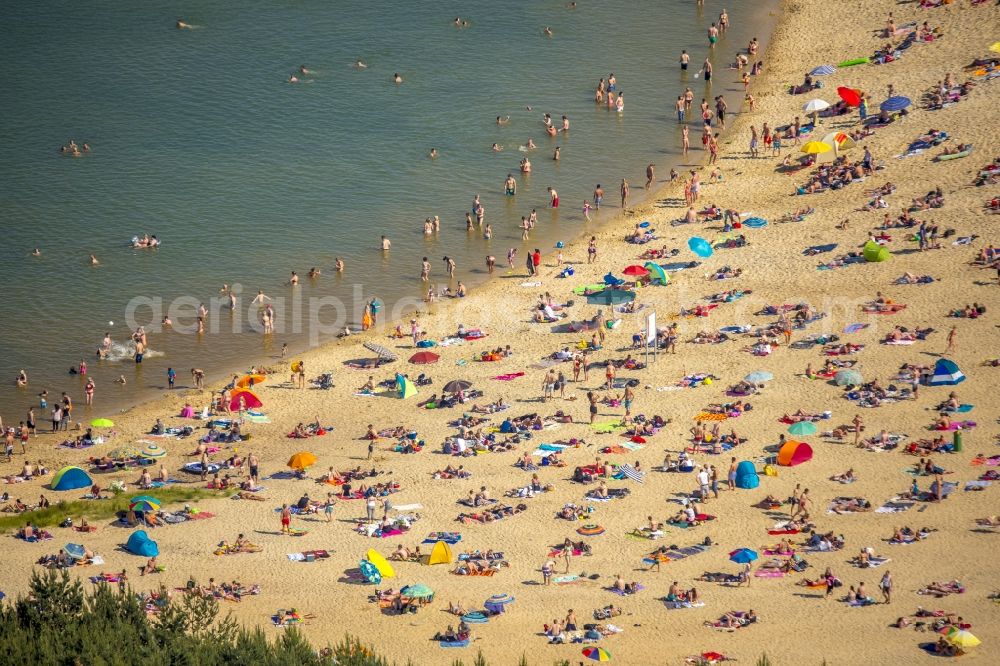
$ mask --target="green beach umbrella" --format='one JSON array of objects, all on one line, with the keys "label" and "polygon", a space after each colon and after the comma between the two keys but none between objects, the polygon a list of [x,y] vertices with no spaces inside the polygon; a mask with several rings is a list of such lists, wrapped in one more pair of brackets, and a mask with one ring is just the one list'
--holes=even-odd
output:
[{"label": "green beach umbrella", "polygon": [[405,586],[400,590],[400,594],[405,597],[421,599],[432,597],[434,593],[433,590],[426,585],[422,584],[415,584],[413,585]]},{"label": "green beach umbrella", "polygon": [[791,425],[788,429],[789,434],[804,436],[814,435],[818,430],[815,424],[809,421],[801,421]]},{"label": "green beach umbrella", "polygon": [[103,428],[109,428],[114,426],[114,422],[109,419],[105,418],[99,418],[91,421],[90,425],[94,427]]}]

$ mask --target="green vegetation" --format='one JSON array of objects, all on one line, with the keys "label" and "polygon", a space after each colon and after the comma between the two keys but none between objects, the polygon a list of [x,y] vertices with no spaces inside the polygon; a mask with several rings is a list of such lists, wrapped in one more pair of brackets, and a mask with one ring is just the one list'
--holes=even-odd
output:
[{"label": "green vegetation", "polygon": [[111,519],[120,511],[127,510],[131,498],[140,495],[151,495],[160,500],[163,506],[191,502],[206,498],[226,498],[236,491],[214,491],[199,487],[173,485],[149,491],[146,490],[124,493],[105,500],[82,500],[54,503],[48,508],[20,514],[3,515],[0,519],[0,534],[20,528],[29,520],[37,527],[48,527],[58,525],[68,517],[76,521],[81,517],[91,520]]}]

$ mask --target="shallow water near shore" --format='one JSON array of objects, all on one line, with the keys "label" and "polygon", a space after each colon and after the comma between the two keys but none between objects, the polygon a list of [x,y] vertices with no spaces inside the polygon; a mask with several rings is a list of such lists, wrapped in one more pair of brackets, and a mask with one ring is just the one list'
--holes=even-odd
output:
[{"label": "shallow water near shore", "polygon": [[[728,2],[732,27],[716,47],[714,87],[692,77],[708,51],[705,31],[721,7],[696,8],[691,1],[583,3],[574,11],[559,3],[518,2],[502,8],[475,0],[439,3],[310,3],[282,6],[256,1],[242,4],[238,12],[210,5],[182,18],[195,28],[177,31],[175,9],[166,3],[81,5],[63,1],[5,6],[0,75],[8,100],[0,133],[0,237],[7,252],[0,273],[5,292],[0,304],[0,415],[17,421],[43,388],[82,397],[82,380],[65,372],[85,358],[98,387],[94,417],[151,397],[165,385],[166,367],[173,366],[186,381],[189,367],[204,367],[212,377],[279,352],[331,337],[340,310],[328,304],[319,316],[324,332],[308,322],[309,298],[338,298],[347,321],[356,322],[354,302],[376,295],[391,308],[401,297],[419,299],[425,290],[418,277],[422,255],[430,258],[433,279],[444,282],[443,255],[456,259],[459,278],[471,286],[486,278],[484,256],[492,253],[502,266],[508,247],[518,247],[520,260],[535,246],[545,251],[587,229],[581,205],[600,181],[609,204],[591,224],[616,214],[620,177],[629,178],[635,203],[642,191],[646,163],[656,163],[658,182],[681,161],[671,103],[689,82],[697,99],[722,93],[735,109],[744,95],[728,65],[753,35],[766,40],[775,3]],[[204,336],[151,332],[150,345],[156,352],[139,368],[128,360],[96,362],[94,352],[107,330],[118,343],[127,339],[127,312],[133,299],[158,299],[177,325],[190,324],[197,303],[209,303],[223,283],[243,285],[243,299],[237,324],[220,308]],[[258,289],[275,298],[290,295],[283,282],[294,269],[302,276],[303,314],[282,333],[265,338],[250,329],[248,303]],[[592,104],[594,86],[613,71],[627,103],[623,115]],[[465,231],[464,215],[479,192],[494,239]],[[502,196],[503,179],[526,153],[534,165],[530,177],[519,176],[517,197]],[[571,120],[569,135],[546,138],[540,121],[544,112]],[[517,225],[533,207],[539,211],[540,226],[522,243]],[[156,251],[131,249],[129,240],[144,233],[156,234],[164,244]],[[71,138],[94,149],[80,158],[62,157],[57,149]],[[424,238],[421,221],[440,215],[441,233]],[[676,63],[682,48],[694,62],[685,82]],[[135,310],[138,321],[155,325],[159,318],[147,304]],[[559,190],[559,213],[546,209],[548,185]],[[292,85],[287,78],[302,63],[313,71]],[[27,390],[12,386],[20,367],[30,374]],[[394,242],[389,256],[377,251],[381,233]],[[343,277],[332,270],[336,256],[347,261]],[[539,147],[527,153],[517,150],[530,136]],[[304,277],[312,265],[324,271],[316,281]],[[466,29],[451,24],[456,15],[472,22]],[[511,116],[509,125],[497,127],[496,115]],[[557,144],[563,150],[558,164],[550,158]],[[394,71],[405,77],[402,86],[391,83]],[[121,374],[129,381],[124,388],[112,382]],[[426,156],[432,146],[441,152],[435,161]],[[92,252],[101,265],[87,265]]]}]

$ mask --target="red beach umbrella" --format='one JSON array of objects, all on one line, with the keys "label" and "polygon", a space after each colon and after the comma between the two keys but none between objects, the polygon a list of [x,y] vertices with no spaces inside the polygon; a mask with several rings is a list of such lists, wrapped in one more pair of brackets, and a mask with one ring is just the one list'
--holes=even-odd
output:
[{"label": "red beach umbrella", "polygon": [[860,91],[856,89],[845,87],[838,87],[837,92],[841,99],[850,106],[856,107],[860,106],[861,100]]},{"label": "red beach umbrella", "polygon": [[645,276],[649,274],[648,270],[642,266],[636,265],[630,265],[624,269],[623,274],[630,276]]},{"label": "red beach umbrella", "polygon": [[429,364],[437,362],[440,357],[435,353],[427,351],[423,351],[415,354],[409,358],[409,362],[415,364]]}]

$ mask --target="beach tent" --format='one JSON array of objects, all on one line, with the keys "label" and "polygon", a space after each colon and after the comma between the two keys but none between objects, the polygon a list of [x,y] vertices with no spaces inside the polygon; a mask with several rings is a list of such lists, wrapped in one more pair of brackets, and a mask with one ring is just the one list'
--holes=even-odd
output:
[{"label": "beach tent", "polygon": [[934,369],[934,373],[929,382],[929,386],[944,386],[957,385],[965,380],[965,376],[954,362],[943,358],[937,361]]},{"label": "beach tent", "polygon": [[128,552],[145,557],[155,557],[159,555],[157,543],[149,538],[145,531],[139,530],[132,533],[129,537],[126,543],[125,548]]},{"label": "beach tent", "polygon": [[443,541],[438,540],[435,544],[431,551],[428,561],[428,565],[441,564],[449,564],[453,559],[453,555],[450,546]]},{"label": "beach tent", "polygon": [[75,466],[67,466],[59,470],[53,478],[50,484],[51,489],[57,491],[66,491],[89,487],[93,483],[88,474],[82,468]]},{"label": "beach tent", "polygon": [[401,399],[405,399],[411,397],[417,393],[416,387],[410,379],[400,374],[396,375],[397,388]]},{"label": "beach tent", "polygon": [[778,464],[784,466],[794,466],[811,460],[813,453],[812,449],[808,444],[795,441],[788,441],[780,448],[778,456]]},{"label": "beach tent", "polygon": [[659,280],[662,285],[665,285],[669,283],[669,277],[663,267],[653,262],[648,262],[643,265],[649,272],[651,281],[655,280]]},{"label": "beach tent", "polygon": [[888,249],[873,241],[867,241],[863,248],[863,257],[868,262],[882,262],[887,260],[890,258],[891,254]]},{"label": "beach tent", "polygon": [[374,566],[382,577],[388,578],[396,576],[394,570],[388,561],[379,553],[373,549],[369,549],[365,555],[366,560]]},{"label": "beach tent", "polygon": [[831,162],[838,158],[840,153],[850,149],[856,147],[856,142],[847,134],[841,131],[827,133],[820,141],[833,147],[833,150],[816,156],[817,162],[822,163]]},{"label": "beach tent", "polygon": [[736,487],[743,489],[753,489],[759,487],[759,477],[754,464],[750,461],[743,461],[738,464],[736,471]]},{"label": "beach tent", "polygon": [[248,389],[237,389],[231,394],[230,409],[234,411],[239,410],[242,403],[245,408],[252,409],[262,407],[262,402],[254,392]]}]

